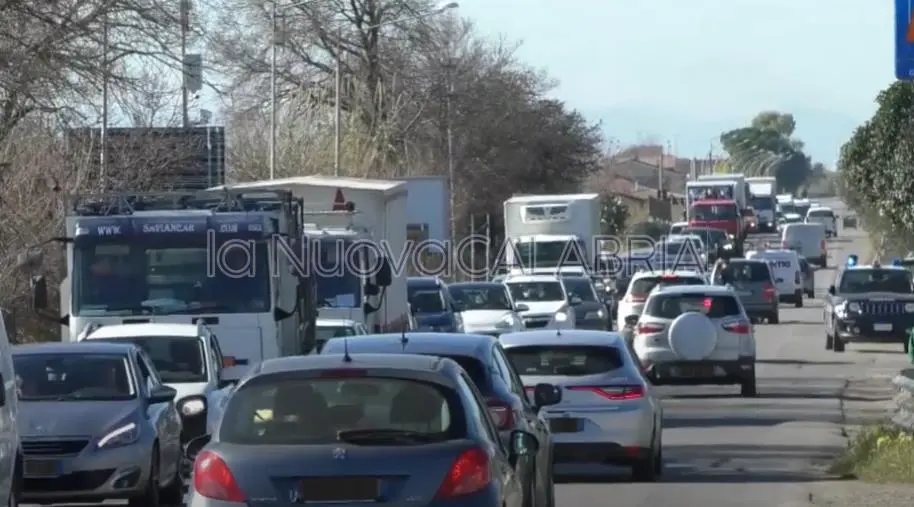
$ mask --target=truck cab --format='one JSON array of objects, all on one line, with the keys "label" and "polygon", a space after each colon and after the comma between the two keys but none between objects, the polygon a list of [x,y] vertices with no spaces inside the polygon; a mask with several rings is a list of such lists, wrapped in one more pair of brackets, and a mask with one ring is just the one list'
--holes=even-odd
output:
[{"label": "truck cab", "polygon": [[695,201],[691,205],[689,211],[689,227],[699,227],[721,229],[741,240],[745,238],[746,232],[742,214],[737,203],[733,200],[717,199]]}]

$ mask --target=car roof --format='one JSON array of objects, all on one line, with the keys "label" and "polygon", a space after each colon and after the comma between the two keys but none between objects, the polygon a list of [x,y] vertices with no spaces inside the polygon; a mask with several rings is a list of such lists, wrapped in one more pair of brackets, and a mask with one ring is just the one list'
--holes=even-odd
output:
[{"label": "car roof", "polygon": [[640,271],[636,273],[631,277],[632,281],[642,278],[656,277],[661,276],[684,277],[697,277],[701,278],[703,276],[698,271],[686,270],[665,271],[659,270],[655,270],[651,271]]},{"label": "car roof", "polygon": [[88,354],[105,354],[128,355],[131,351],[136,350],[136,345],[129,343],[118,343],[101,341],[93,342],[81,341],[83,342],[64,342],[42,343],[15,345],[13,348],[13,354]]},{"label": "car roof", "polygon": [[449,287],[462,288],[504,288],[504,284],[497,282],[458,282],[449,284],[448,283]]},{"label": "car roof", "polygon": [[99,339],[122,338],[165,336],[198,337],[200,333],[197,325],[191,324],[167,323],[138,323],[134,324],[126,324],[106,325],[100,327],[89,334],[85,339]]},{"label": "car roof", "polygon": [[682,294],[699,293],[711,295],[733,295],[733,290],[727,286],[713,285],[668,285],[670,286],[657,287],[650,295],[663,294],[667,295],[672,294]]},{"label": "car roof", "polygon": [[353,353],[350,349],[351,362],[344,361],[344,354],[323,354],[300,356],[288,356],[264,360],[251,371],[252,376],[298,371],[335,369],[336,368],[380,368],[403,369],[425,371],[439,371],[442,367],[440,357],[404,353],[398,354]]},{"label": "car roof", "polygon": [[499,341],[505,349],[512,347],[542,345],[569,345],[620,346],[624,345],[624,340],[620,333],[614,332],[576,329],[558,331],[554,330],[530,330],[504,334],[500,336]]},{"label": "car roof", "polygon": [[529,275],[510,275],[505,279],[505,283],[520,282],[560,282],[560,277],[556,275],[542,274],[531,274]]},{"label": "car roof", "polygon": [[331,319],[318,318],[316,321],[316,326],[319,327],[323,326],[326,327],[354,327],[357,325],[357,321],[350,319]]},{"label": "car roof", "polygon": [[428,277],[407,277],[407,285],[417,287],[438,287],[444,284],[439,277],[426,276]]},{"label": "car roof", "polygon": [[[495,337],[486,335],[421,332],[405,332],[406,344],[403,344],[404,333],[372,334],[355,337],[345,337],[350,353],[365,354],[390,353],[395,352],[411,354],[464,356],[479,357],[487,356],[492,346],[498,341]],[[334,348],[337,354],[343,351],[343,336],[329,339],[324,346],[323,351],[329,351]]]}]

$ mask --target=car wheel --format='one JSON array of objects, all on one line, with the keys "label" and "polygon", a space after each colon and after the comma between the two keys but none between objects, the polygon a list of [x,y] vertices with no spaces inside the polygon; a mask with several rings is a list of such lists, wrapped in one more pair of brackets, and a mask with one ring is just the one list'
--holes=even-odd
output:
[{"label": "car wheel", "polygon": [[908,338],[907,337],[903,343],[903,350],[905,354],[909,354],[910,339]]},{"label": "car wheel", "polygon": [[657,459],[657,453],[652,449],[650,456],[632,466],[632,477],[635,482],[652,482],[656,480],[657,476],[656,471],[657,467],[656,463]]},{"label": "car wheel", "polygon": [[834,337],[833,342],[833,348],[834,352],[844,352],[846,344],[840,338],[836,337]]},{"label": "car wheel", "polygon": [[796,308],[802,308],[804,304],[803,296],[802,291],[797,291],[795,294],[795,299],[794,303]]},{"label": "car wheel", "polygon": [[755,397],[757,394],[756,379],[753,373],[752,377],[745,379],[741,384],[741,390],[740,394],[744,397]]},{"label": "car wheel", "polygon": [[769,324],[779,324],[779,314],[780,313],[776,312],[772,314],[771,315],[768,319]]},{"label": "car wheel", "polygon": [[184,485],[182,479],[180,461],[176,466],[176,470],[174,475],[169,484],[161,489],[159,495],[161,503],[167,505],[181,505],[184,495]]},{"label": "car wheel", "polygon": [[154,447],[152,459],[150,466],[150,471],[149,478],[143,492],[136,496],[129,499],[128,505],[131,507],[160,507],[160,501],[159,493],[160,493],[158,476],[159,474],[159,468],[158,449]]},{"label": "car wheel", "polygon": [[830,334],[826,333],[826,340],[825,349],[828,350],[833,350],[834,348],[834,340],[833,338]]},{"label": "car wheel", "polygon": [[806,294],[808,298],[812,299],[815,297],[815,293],[814,290],[811,290],[806,292]]}]

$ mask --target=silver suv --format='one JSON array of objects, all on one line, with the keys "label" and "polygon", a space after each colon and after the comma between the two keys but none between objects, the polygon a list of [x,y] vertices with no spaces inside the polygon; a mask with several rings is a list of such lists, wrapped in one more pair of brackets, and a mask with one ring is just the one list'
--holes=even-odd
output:
[{"label": "silver suv", "polygon": [[656,384],[702,385],[707,384],[740,384],[742,396],[756,396],[755,366],[756,346],[753,327],[737,293],[728,286],[694,285],[690,286],[669,286],[655,289],[648,298],[636,327],[634,350],[644,369],[646,375]]}]

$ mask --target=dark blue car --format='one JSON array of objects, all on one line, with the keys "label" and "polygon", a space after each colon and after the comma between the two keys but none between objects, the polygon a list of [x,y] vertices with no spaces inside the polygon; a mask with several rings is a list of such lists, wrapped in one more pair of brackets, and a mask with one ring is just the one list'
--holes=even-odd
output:
[{"label": "dark blue car", "polygon": [[408,299],[411,312],[416,322],[417,330],[452,333],[464,333],[464,326],[455,301],[450,293],[446,284],[438,277],[411,277],[407,279]]}]

